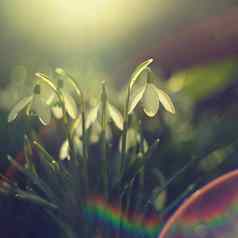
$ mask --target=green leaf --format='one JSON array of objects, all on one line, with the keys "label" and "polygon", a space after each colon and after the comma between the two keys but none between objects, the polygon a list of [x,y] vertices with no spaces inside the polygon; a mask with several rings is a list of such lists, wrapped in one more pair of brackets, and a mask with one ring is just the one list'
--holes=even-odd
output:
[{"label": "green leaf", "polygon": [[146,88],[147,82],[147,71],[144,71],[140,76],[138,79],[136,83],[131,90],[130,94],[129,103],[128,114],[132,113],[134,109],[142,98],[144,94]]},{"label": "green leaf", "polygon": [[44,181],[36,175],[31,172],[22,166],[15,160],[9,155],[8,154],[7,158],[11,164],[15,168],[24,175],[36,186],[43,192],[51,199],[55,199],[55,197],[52,191]]},{"label": "green leaf", "polygon": [[142,72],[153,62],[153,59],[149,59],[145,61],[138,66],[136,68],[133,73],[132,73],[130,82],[129,87],[130,91],[131,90],[133,86]]},{"label": "green leaf", "polygon": [[17,116],[19,112],[23,110],[31,101],[32,100],[32,96],[28,96],[30,97],[25,97],[23,98],[13,107],[8,116],[8,122],[11,122],[16,119]]},{"label": "green leaf", "polygon": [[14,196],[18,199],[25,200],[25,201],[29,201],[38,205],[49,208],[53,209],[57,209],[58,207],[54,204],[50,202],[45,199],[44,199],[37,195],[29,192],[24,191],[20,189],[18,189],[17,192],[18,193]]},{"label": "green leaf", "polygon": [[33,141],[33,144],[38,152],[42,157],[43,158],[47,161],[48,166],[49,166],[53,169],[54,169],[59,166],[58,165],[57,163],[51,155],[47,152],[43,146],[36,141]]},{"label": "green leaf", "polygon": [[199,66],[195,66],[186,70],[181,71],[174,74],[169,81],[168,80],[169,85],[174,84],[181,84],[179,89],[183,95],[188,96],[191,100],[191,102],[196,103],[219,92],[224,90],[226,88],[230,86],[235,79],[237,78],[233,76],[236,75],[237,69],[237,65],[238,61],[234,58],[228,58],[228,59]]},{"label": "green leaf", "polygon": [[158,111],[159,109],[159,97],[157,93],[156,92],[156,88],[153,84],[149,83],[148,83],[144,94],[142,99],[143,109],[146,115],[150,117],[154,117]]},{"label": "green leaf", "polygon": [[107,103],[107,108],[109,112],[109,114],[111,117],[116,126],[121,130],[123,130],[123,117],[119,110],[115,107],[109,103]]},{"label": "green leaf", "polygon": [[122,173],[118,180],[115,184],[113,190],[114,191],[118,191],[119,188],[120,192],[120,193],[127,188],[130,183],[144,168],[144,166],[146,162],[151,156],[154,152],[158,145],[160,141],[159,139],[156,139],[142,158],[137,158],[133,163],[129,165],[128,169],[127,169],[123,175]]},{"label": "green leaf", "polygon": [[153,190],[152,194],[152,198],[154,206],[155,207],[157,211],[161,211],[164,207],[166,202],[167,194],[165,189],[162,191],[161,192],[161,188],[166,186],[166,179],[162,173],[159,169],[155,169],[152,171],[158,182],[156,182],[160,185],[158,186]]},{"label": "green leaf", "polygon": [[67,93],[64,91],[62,91],[63,96],[65,105],[65,108],[67,112],[72,119],[76,119],[78,112],[76,103],[72,96]]},{"label": "green leaf", "polygon": [[167,94],[163,91],[160,89],[156,88],[157,95],[159,96],[159,99],[162,104],[167,111],[173,114],[175,113],[175,108],[173,103],[171,99],[168,94]]},{"label": "green leaf", "polygon": [[157,211],[161,211],[164,207],[166,202],[166,192],[164,189],[161,193],[160,188],[161,187],[158,187],[154,189],[152,193],[153,199],[153,204]]},{"label": "green leaf", "polygon": [[32,174],[36,175],[36,170],[34,164],[32,160],[33,156],[31,143],[27,135],[24,135],[24,154],[26,162],[25,166],[27,170],[28,168]]}]

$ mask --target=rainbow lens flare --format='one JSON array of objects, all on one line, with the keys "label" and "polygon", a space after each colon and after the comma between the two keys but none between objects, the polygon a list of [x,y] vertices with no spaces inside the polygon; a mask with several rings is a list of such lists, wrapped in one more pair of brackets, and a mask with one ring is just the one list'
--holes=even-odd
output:
[{"label": "rainbow lens flare", "polygon": [[196,192],[188,198],[169,220],[160,234],[159,238],[238,238],[238,170],[235,170],[224,175],[214,180]]},{"label": "rainbow lens flare", "polygon": [[161,230],[162,225],[159,221],[158,216],[151,216],[144,219],[143,215],[138,214],[134,214],[130,216],[121,212],[119,208],[113,206],[106,202],[103,198],[98,196],[99,197],[94,197],[88,200],[85,206],[84,212],[88,220],[95,220],[96,217],[97,223],[103,224],[108,228],[109,228],[115,232],[120,230],[124,237],[136,238],[140,237],[147,238],[153,238],[157,236]]}]

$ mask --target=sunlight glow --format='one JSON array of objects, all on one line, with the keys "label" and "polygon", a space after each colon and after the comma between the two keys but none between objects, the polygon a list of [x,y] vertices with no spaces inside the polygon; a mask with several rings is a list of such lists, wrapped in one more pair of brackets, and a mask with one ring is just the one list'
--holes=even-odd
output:
[{"label": "sunlight glow", "polygon": [[161,14],[162,10],[158,6],[158,0],[139,1],[133,0],[72,0],[20,0],[22,1],[14,0],[14,4],[10,4],[8,1],[4,2],[4,11],[8,19],[8,23],[12,26],[13,30],[24,34],[41,44],[47,44],[48,48],[56,46],[65,47],[71,46],[72,48],[79,45],[85,48],[93,46],[98,46],[98,43],[108,45],[104,42],[111,42],[119,41],[123,38],[132,35],[137,32],[140,32],[142,27],[149,24],[152,18]]}]

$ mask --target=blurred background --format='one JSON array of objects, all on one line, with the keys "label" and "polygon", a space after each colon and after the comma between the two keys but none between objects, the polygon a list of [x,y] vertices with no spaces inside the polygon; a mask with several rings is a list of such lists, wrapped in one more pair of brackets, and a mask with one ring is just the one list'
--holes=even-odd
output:
[{"label": "blurred background", "polygon": [[[238,136],[238,112],[237,108],[238,88],[238,6],[237,0],[182,0],[178,1],[164,0],[129,1],[123,0],[40,0],[2,0],[0,5],[0,155],[2,159],[8,152],[16,156],[22,149],[23,135],[26,128],[24,122],[20,120],[8,125],[7,114],[13,105],[22,97],[28,94],[34,79],[34,73],[39,71],[49,74],[57,67],[64,68],[76,76],[88,95],[96,93],[101,81],[106,80],[109,85],[120,93],[125,86],[134,67],[151,56],[155,59],[152,68],[159,76],[158,83],[172,96],[177,112],[174,117],[162,112],[151,121],[141,115],[143,122],[143,129],[149,143],[157,136],[162,140],[151,166],[159,168],[167,179],[194,157],[202,158],[200,162],[190,168],[171,185],[167,192],[167,205],[171,202],[192,183],[199,187],[218,175],[237,168]],[[24,205],[14,204],[7,200],[1,205],[4,212],[0,216],[0,223],[11,227],[12,222],[21,224],[16,229],[17,237],[26,237],[19,227],[28,227],[29,237],[38,237],[33,228],[29,228],[29,221]],[[7,237],[15,236],[14,230],[5,228],[6,232],[10,232]],[[1,161],[1,170],[7,169],[7,165]],[[39,223],[44,225],[44,217],[40,216]],[[153,183],[148,175],[148,185]],[[35,216],[39,216],[40,211],[35,211]],[[3,209],[6,205],[10,208]]]}]

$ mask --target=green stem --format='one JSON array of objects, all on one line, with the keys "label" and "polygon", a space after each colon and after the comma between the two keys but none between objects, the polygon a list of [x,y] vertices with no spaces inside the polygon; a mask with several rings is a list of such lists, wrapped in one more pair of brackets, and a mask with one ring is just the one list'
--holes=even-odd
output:
[{"label": "green stem", "polygon": [[127,97],[124,109],[124,120],[122,136],[122,143],[121,160],[121,176],[123,175],[124,171],[126,168],[126,143],[127,139],[128,123],[128,114],[129,106],[130,92],[130,88],[128,87]]},{"label": "green stem", "polygon": [[[84,96],[80,87],[75,79],[71,74],[67,73],[66,74],[66,75],[73,88],[75,89],[75,91],[80,103],[81,112],[82,120],[82,136],[83,150],[83,154],[82,167],[80,168],[81,174],[81,179],[83,180],[84,194],[84,198],[87,199],[88,193],[88,188],[89,184],[88,179],[88,149],[86,131],[86,124],[85,107]],[[85,227],[85,237],[88,237],[89,231],[87,224]]]},{"label": "green stem", "polygon": [[83,146],[83,159],[82,164],[83,162],[82,169],[82,177],[84,181],[85,194],[86,198],[88,194],[88,188],[89,184],[88,179],[88,161],[87,140],[86,133],[85,120],[86,122],[85,113],[85,107],[83,94],[81,94],[81,108],[82,124],[82,128]]},{"label": "green stem", "polygon": [[103,83],[102,96],[102,112],[101,117],[102,135],[101,142],[102,160],[102,171],[101,169],[102,177],[103,181],[102,182],[104,192],[106,200],[108,197],[108,169],[107,158],[106,139],[106,134],[107,112],[106,110],[107,98],[105,86]]},{"label": "green stem", "polygon": [[87,143],[86,130],[86,122],[85,109],[85,105],[84,101],[83,94],[81,94],[81,107],[82,123],[82,129],[83,145],[83,156],[86,162],[88,159]]},{"label": "green stem", "polygon": [[[130,91],[130,87],[128,86],[127,96],[126,101],[124,108],[124,118],[122,136],[122,142],[121,157],[120,172],[120,176],[123,177],[124,172],[126,168],[125,169],[126,165],[126,145],[128,126],[128,113],[129,107]],[[119,208],[121,213],[123,212],[122,203],[122,195],[119,200]],[[121,225],[122,227],[121,221],[121,217],[120,220],[120,227],[117,234],[116,233],[116,238],[119,238],[121,235]],[[119,192],[121,189],[120,187]],[[121,195],[120,193],[119,195]]]},{"label": "green stem", "polygon": [[73,88],[74,88],[77,95],[79,99],[80,103],[81,112],[82,118],[82,128],[83,146],[83,156],[86,161],[88,159],[87,142],[85,120],[86,122],[85,111],[85,107],[84,96],[80,87],[75,79],[71,74],[67,73],[66,74],[66,75]]},{"label": "green stem", "polygon": [[47,75],[45,75],[41,73],[36,73],[35,75],[44,83],[50,87],[54,93],[55,93],[59,100],[59,102],[63,112],[63,122],[64,130],[66,137],[69,142],[69,150],[70,156],[73,161],[76,161],[74,153],[74,147],[72,139],[70,135],[70,131],[68,127],[68,120],[65,107],[64,98],[62,93],[60,89],[57,89],[57,88],[50,80]]}]

